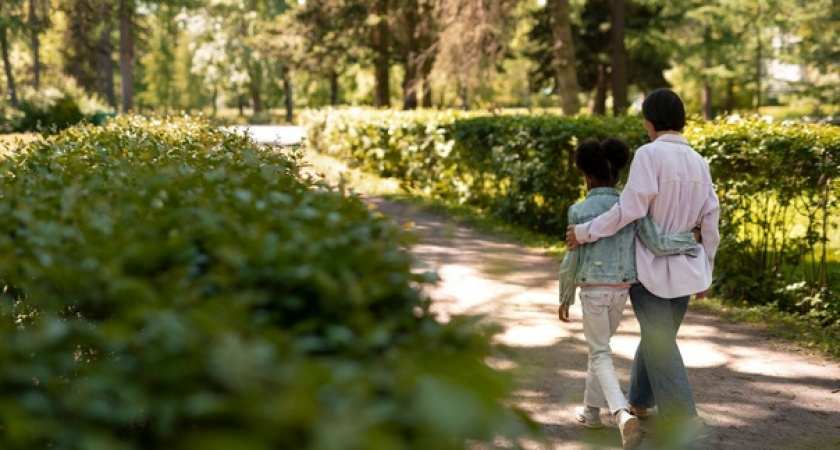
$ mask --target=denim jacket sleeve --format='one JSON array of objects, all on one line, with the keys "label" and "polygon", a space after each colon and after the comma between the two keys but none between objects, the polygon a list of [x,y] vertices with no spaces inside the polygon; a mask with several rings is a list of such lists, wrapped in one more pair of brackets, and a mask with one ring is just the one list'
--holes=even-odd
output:
[{"label": "denim jacket sleeve", "polygon": [[636,232],[647,248],[656,256],[665,256],[677,254],[684,254],[693,257],[697,257],[697,243],[692,232],[669,234],[663,234],[661,229],[649,215],[635,221]]},{"label": "denim jacket sleeve", "polygon": [[[560,304],[574,304],[575,290],[575,276],[577,271],[580,251],[574,250],[567,250],[561,263],[559,271],[560,291],[559,300]],[[568,214],[568,223],[573,224],[578,222],[578,214],[575,214],[574,207],[570,207]]]},{"label": "denim jacket sleeve", "polygon": [[574,304],[575,290],[574,278],[577,270],[579,255],[579,251],[568,249],[561,263],[559,272],[560,286],[559,304]]}]

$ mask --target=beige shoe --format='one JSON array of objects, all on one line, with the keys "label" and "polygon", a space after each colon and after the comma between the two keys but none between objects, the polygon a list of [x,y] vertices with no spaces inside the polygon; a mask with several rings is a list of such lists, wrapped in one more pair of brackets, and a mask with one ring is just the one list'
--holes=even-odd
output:
[{"label": "beige shoe", "polygon": [[587,406],[581,406],[574,409],[576,420],[589,428],[603,428],[604,426],[600,417],[600,408],[596,408]]},{"label": "beige shoe", "polygon": [[639,446],[641,443],[642,438],[641,425],[639,418],[629,412],[628,410],[622,409],[616,415],[616,420],[621,436],[623,449],[633,449]]}]

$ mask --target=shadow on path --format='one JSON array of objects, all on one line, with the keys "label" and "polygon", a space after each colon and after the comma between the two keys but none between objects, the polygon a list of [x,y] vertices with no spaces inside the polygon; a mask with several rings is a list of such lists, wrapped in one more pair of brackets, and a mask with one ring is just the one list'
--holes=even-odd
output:
[{"label": "shadow on path", "polygon": [[[513,367],[520,385],[512,401],[527,411],[541,425],[546,442],[527,445],[533,448],[569,449],[620,448],[620,438],[613,421],[603,412],[607,429],[589,430],[576,423],[571,410],[582,402],[587,353],[577,305],[572,308],[570,325],[556,319],[559,262],[531,249],[453,224],[444,218],[409,205],[367,198],[380,211],[400,224],[412,222],[422,239],[411,251],[418,257],[418,266],[438,273],[442,281],[427,290],[436,311],[444,317],[455,314],[483,314],[506,327],[498,339],[513,350],[513,360],[506,365]],[[840,449],[840,364],[802,355],[768,338],[757,325],[729,323],[690,306],[678,340],[689,373],[701,417],[707,422],[708,437],[697,449],[769,450]],[[624,388],[639,336],[638,325],[628,304],[622,324],[613,341],[614,362]],[[659,449],[654,434],[647,435],[640,449]],[[643,429],[650,430],[655,422],[646,422]]]}]

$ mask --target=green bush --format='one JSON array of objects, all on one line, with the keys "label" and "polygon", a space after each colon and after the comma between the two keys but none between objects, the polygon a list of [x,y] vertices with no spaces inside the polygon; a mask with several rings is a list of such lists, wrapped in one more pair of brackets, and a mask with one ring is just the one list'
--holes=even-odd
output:
[{"label": "green bush", "polygon": [[19,107],[21,118],[15,123],[16,131],[26,132],[30,131],[57,132],[85,121],[99,124],[103,123],[106,116],[115,114],[106,112],[111,109],[94,96],[89,95],[72,81],[65,81],[58,87],[49,87],[39,90],[28,88],[22,89]]},{"label": "green bush", "polygon": [[731,299],[756,304],[776,303],[782,311],[810,314],[822,311],[828,323],[840,321],[840,304],[835,294],[837,286],[836,259],[833,255],[839,242],[830,240],[836,233],[837,201],[840,196],[840,128],[801,124],[769,124],[760,120],[734,120],[694,124],[686,134],[694,147],[709,160],[721,201],[721,221],[722,245],[716,260],[716,289]]},{"label": "green bush", "polygon": [[[580,140],[618,136],[635,148],[649,141],[639,117],[609,118],[566,118],[559,116],[480,116],[449,112],[326,111],[303,114],[303,123],[308,129],[307,143],[317,151],[345,159],[353,166],[397,179],[414,192],[477,208],[499,219],[549,235],[564,236],[566,209],[582,196],[583,182],[573,163],[573,149]],[[818,317],[824,324],[840,326],[840,309],[837,246],[837,207],[840,194],[840,128],[830,126],[770,124],[758,119],[726,120],[715,122],[692,122],[684,133],[694,147],[709,160],[720,198],[722,242],[716,264],[715,292],[730,300],[752,304],[775,304],[784,311]]]},{"label": "green bush", "polygon": [[456,203],[470,205],[537,232],[555,235],[564,234],[568,207],[583,194],[583,181],[573,162],[573,150],[580,140],[619,136],[635,146],[644,143],[645,135],[637,117],[617,118],[565,118],[557,116],[485,116],[447,111],[431,112],[321,111],[303,115],[302,120],[308,131],[307,143],[319,152],[345,159],[353,166],[402,181],[408,189]]},{"label": "green bush", "polygon": [[0,352],[0,443],[7,449],[53,448],[58,449],[238,448],[355,449],[463,448],[464,439],[488,440],[501,433],[518,434],[525,420],[501,404],[511,389],[509,376],[489,368],[483,360],[496,350],[489,343],[493,330],[460,316],[445,324],[435,321],[419,288],[430,276],[411,272],[410,235],[360,201],[300,176],[295,158],[258,146],[248,139],[192,120],[120,118],[99,126],[74,127],[47,141],[32,142],[0,166],[0,277],[4,282],[0,327],[6,341]]}]

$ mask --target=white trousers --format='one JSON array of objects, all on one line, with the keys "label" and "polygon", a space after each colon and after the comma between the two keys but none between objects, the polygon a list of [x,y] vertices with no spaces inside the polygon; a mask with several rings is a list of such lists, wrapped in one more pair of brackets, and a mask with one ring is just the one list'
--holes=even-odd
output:
[{"label": "white trousers", "polygon": [[613,362],[610,341],[620,322],[629,296],[628,289],[596,286],[580,287],[579,296],[582,312],[582,319],[584,335],[588,343],[589,351],[587,374],[584,396],[584,404],[594,407],[608,407],[611,413],[615,414],[621,409],[629,409],[629,405],[620,387]]}]

